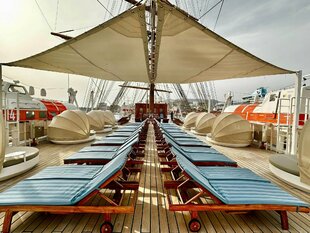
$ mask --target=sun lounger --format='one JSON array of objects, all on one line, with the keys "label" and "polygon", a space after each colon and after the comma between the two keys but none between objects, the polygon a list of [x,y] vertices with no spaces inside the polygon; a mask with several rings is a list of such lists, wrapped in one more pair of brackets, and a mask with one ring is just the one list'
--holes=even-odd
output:
[{"label": "sun lounger", "polygon": [[[169,157],[169,155],[166,159],[166,161],[159,162],[163,165],[176,166],[178,164],[176,160],[178,156],[183,156],[185,157],[194,164],[198,166],[231,166],[236,167],[237,163],[226,156],[220,153],[214,153],[210,152],[198,153],[185,152],[181,150],[182,149],[176,147],[172,147],[171,150],[173,157]],[[164,171],[170,171],[171,169],[161,169]],[[176,170],[175,166],[174,168],[173,169]]]},{"label": "sun lounger", "polygon": [[77,164],[100,165],[105,164],[121,154],[126,150],[128,159],[126,163],[126,167],[131,171],[139,172],[142,169],[138,168],[128,167],[130,166],[139,164],[143,164],[143,160],[138,160],[135,152],[132,148],[132,145],[137,142],[137,139],[135,138],[118,147],[102,146],[97,146],[87,147],[87,149],[83,149],[78,152],[73,154],[64,160],[64,164],[73,164],[71,163]]},{"label": "sun lounger", "polygon": [[206,147],[210,148],[211,147],[204,142],[196,138],[190,139],[192,138],[183,138],[185,139],[179,138],[174,138],[168,134],[166,132],[165,135],[165,140],[168,141],[170,141],[169,140],[174,142],[178,145],[180,146],[184,146],[193,147],[193,146]]},{"label": "sun lounger", "polygon": [[[124,153],[114,159],[106,165],[102,166],[74,166],[68,165],[47,168],[37,174],[18,183],[0,194],[0,211],[5,212],[5,216],[3,224],[3,233],[9,233],[13,215],[20,211],[61,213],[94,213],[103,214],[105,222],[101,226],[101,232],[113,232],[113,226],[111,223],[111,213],[133,213],[138,189],[138,182],[125,181],[119,177],[127,159],[125,150]],[[133,190],[134,196],[131,203],[124,206],[122,202],[125,190]],[[105,200],[105,206],[91,206],[89,202],[96,195]],[[103,189],[110,189],[115,191],[112,198],[99,191]]]},{"label": "sun lounger", "polygon": [[[306,203],[294,197],[269,181],[244,168],[220,167],[197,167],[182,155],[177,157],[177,161],[181,169],[183,175],[172,181],[165,181],[164,185],[168,192],[168,196],[169,210],[174,211],[191,211],[191,220],[189,224],[190,231],[199,231],[201,225],[198,219],[198,211],[223,211],[235,213],[246,212],[257,210],[272,210],[277,211],[280,215],[282,228],[287,231],[288,225],[287,211],[305,212],[309,212],[309,205]],[[172,189],[176,190],[181,200],[181,204],[177,203],[173,203],[170,191]],[[201,199],[207,197],[213,199],[213,204],[207,203],[201,203]]]},{"label": "sun lounger", "polygon": [[136,140],[137,143],[138,141],[138,134],[132,134],[132,135],[128,137],[114,137],[104,138],[101,140],[96,141],[90,145],[93,146],[120,146],[127,143],[132,140]]}]

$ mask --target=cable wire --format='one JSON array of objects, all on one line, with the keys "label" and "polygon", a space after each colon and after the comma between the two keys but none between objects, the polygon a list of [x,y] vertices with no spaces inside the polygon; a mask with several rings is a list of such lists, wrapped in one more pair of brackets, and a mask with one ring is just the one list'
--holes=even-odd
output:
[{"label": "cable wire", "polygon": [[37,0],[35,0],[36,4],[38,7],[40,12],[47,24],[51,31],[53,31],[52,27],[51,26],[43,12],[38,3]]},{"label": "cable wire", "polygon": [[211,11],[220,3],[225,0],[221,0],[218,2],[212,7],[202,15],[200,17],[198,20],[199,20],[209,13]]},{"label": "cable wire", "polygon": [[95,0],[110,14],[113,18],[114,16],[114,15],[99,1],[101,0]]},{"label": "cable wire", "polygon": [[220,8],[216,21],[214,27],[213,31],[215,31],[215,27],[216,28],[219,17],[222,10],[223,4],[224,4],[224,0],[223,0],[221,5]]}]

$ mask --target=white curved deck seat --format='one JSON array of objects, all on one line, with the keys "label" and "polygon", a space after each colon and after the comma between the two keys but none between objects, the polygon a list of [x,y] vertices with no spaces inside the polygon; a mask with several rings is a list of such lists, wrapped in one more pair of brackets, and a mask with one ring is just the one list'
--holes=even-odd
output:
[{"label": "white curved deck seat", "polygon": [[245,147],[251,144],[252,138],[252,132],[250,124],[247,120],[244,120],[241,116],[233,114],[227,113],[223,113],[217,117],[214,122],[212,129],[211,134],[208,134],[206,138],[208,142],[218,145],[230,147]]}]

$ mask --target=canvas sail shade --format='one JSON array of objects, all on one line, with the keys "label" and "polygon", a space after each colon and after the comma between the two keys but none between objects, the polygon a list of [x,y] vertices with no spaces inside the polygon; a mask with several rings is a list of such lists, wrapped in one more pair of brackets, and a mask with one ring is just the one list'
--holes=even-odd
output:
[{"label": "canvas sail shade", "polygon": [[295,73],[295,71],[286,70],[264,61],[233,44],[205,27],[174,6],[158,1],[156,36],[155,46],[154,59],[149,59],[148,38],[146,28],[145,5],[129,10],[110,20],[60,45],[41,53],[21,60],[5,64],[5,65],[82,75],[106,80],[121,81],[132,81],[150,83],[189,83],[245,77],[252,77],[256,76]]},{"label": "canvas sail shade", "polygon": [[104,23],[77,37],[46,51],[25,59],[6,64],[10,66],[14,66],[66,73],[83,75],[107,80],[122,81],[131,81],[144,82],[148,80],[147,49],[147,39],[145,21],[145,8],[143,5],[126,12]]},{"label": "canvas sail shade", "polygon": [[159,5],[158,16],[159,18],[157,30],[157,36],[160,35],[156,46],[158,58],[156,62],[157,70],[157,83],[189,83],[234,78],[293,73],[292,71],[286,70],[273,65],[260,59],[231,43],[210,30],[206,28],[177,8],[161,2]]}]

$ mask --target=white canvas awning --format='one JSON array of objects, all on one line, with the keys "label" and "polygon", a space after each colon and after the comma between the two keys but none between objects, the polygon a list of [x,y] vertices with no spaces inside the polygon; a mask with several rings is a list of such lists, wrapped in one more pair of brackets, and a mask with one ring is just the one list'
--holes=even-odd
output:
[{"label": "white canvas awning", "polygon": [[[158,19],[156,35],[155,64],[155,83],[186,83],[244,77],[290,73],[294,72],[277,67],[260,59],[236,46],[203,26],[180,10],[159,0],[157,13]],[[133,81],[149,83],[153,78],[149,70],[148,45],[145,14],[145,6],[141,5],[118,16],[77,37],[44,52],[22,60],[5,64],[6,65],[83,75],[107,80],[122,81]]]},{"label": "white canvas awning", "polygon": [[81,35],[51,49],[28,58],[14,62],[5,65],[15,66],[52,71],[83,75],[107,80],[122,81],[148,82],[147,47],[147,40],[145,20],[145,6],[143,5],[126,12],[100,25]]},{"label": "white canvas awning", "polygon": [[157,31],[157,38],[156,53],[159,54],[157,64],[157,77],[156,82],[161,83],[187,83],[243,77],[290,73],[294,72],[277,67],[258,58],[233,44],[201,25],[194,19],[186,15],[180,10],[164,3],[159,3],[158,15],[159,19]]}]

